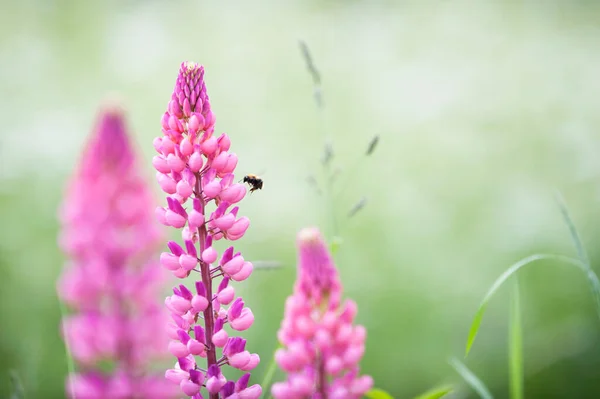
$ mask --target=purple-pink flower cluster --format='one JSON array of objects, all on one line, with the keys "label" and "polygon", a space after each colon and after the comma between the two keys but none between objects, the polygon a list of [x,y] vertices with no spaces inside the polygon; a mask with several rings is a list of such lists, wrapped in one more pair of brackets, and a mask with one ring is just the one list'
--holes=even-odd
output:
[{"label": "purple-pink flower cluster", "polygon": [[[236,381],[227,381],[220,368],[227,364],[236,369],[250,372],[259,362],[259,355],[248,352],[244,338],[229,336],[225,326],[237,331],[247,330],[254,322],[254,316],[241,297],[236,297],[231,281],[243,281],[252,273],[253,265],[231,246],[219,254],[213,245],[220,240],[236,241],[244,235],[249,225],[248,217],[239,217],[237,204],[246,195],[246,187],[234,181],[234,172],[238,159],[230,150],[231,142],[227,135],[213,136],[215,119],[210,105],[204,81],[204,68],[193,62],[184,62],[181,66],[172,96],[162,120],[163,136],[154,139],[154,146],[158,154],[153,160],[158,182],[163,191],[168,194],[166,207],[157,207],[156,216],[162,224],[182,229],[183,246],[171,240],[168,244],[169,251],[161,254],[160,263],[180,279],[193,275],[196,280],[191,288],[182,283],[173,289],[173,294],[165,299],[172,318],[167,330],[171,340],[168,348],[177,359],[176,367],[165,372],[167,379],[179,385],[184,394],[195,399],[203,398],[202,393],[205,389],[211,398],[258,398],[262,392],[260,385],[248,386],[250,374],[246,373]],[[214,203],[213,211],[209,210],[210,203]],[[199,365],[199,358],[205,359]]]},{"label": "purple-pink flower cluster", "polygon": [[[158,298],[162,281],[160,265],[152,258],[162,237],[153,220],[152,207],[153,199],[143,176],[139,173],[136,155],[128,138],[122,113],[117,107],[108,107],[101,114],[96,128],[84,152],[78,169],[71,181],[60,214],[63,227],[60,244],[70,260],[58,284],[59,296],[75,311],[63,320],[63,334],[70,352],[77,364],[79,372],[69,376],[67,383],[67,395],[77,399],[130,399],[139,398],[166,399],[176,397],[176,391],[160,376],[147,372],[150,360],[168,355],[164,347],[168,339],[162,328],[167,318]],[[107,372],[106,363],[111,365]]]},{"label": "purple-pink flower cluster", "polygon": [[276,352],[275,358],[277,363],[287,374],[287,381],[273,384],[272,394],[275,399],[360,399],[374,384],[370,376],[359,376],[359,368],[358,364],[364,353],[366,332],[363,326],[353,324],[357,311],[357,305],[350,299],[341,304],[342,286],[335,266],[320,232],[315,228],[307,228],[298,233],[298,274],[293,293],[286,301],[284,318],[277,336],[284,347]]}]

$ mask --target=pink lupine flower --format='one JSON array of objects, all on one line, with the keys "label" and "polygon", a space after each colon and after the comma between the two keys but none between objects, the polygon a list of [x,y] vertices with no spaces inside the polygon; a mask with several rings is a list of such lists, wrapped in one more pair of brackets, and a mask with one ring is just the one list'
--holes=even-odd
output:
[{"label": "pink lupine flower", "polygon": [[[69,376],[67,383],[67,395],[77,399],[114,398],[123,399],[146,398],[162,399],[175,398],[177,393],[161,376],[146,371],[151,359],[167,355],[165,348],[168,337],[161,333],[168,314],[162,309],[158,297],[162,282],[161,266],[152,258],[162,236],[153,221],[152,208],[153,199],[143,175],[139,173],[136,156],[127,136],[123,114],[118,108],[108,107],[103,112],[83,154],[79,167],[68,188],[60,214],[63,227],[60,243],[70,261],[58,284],[59,296],[75,311],[63,320],[64,337],[74,359],[83,371]],[[112,372],[100,372],[100,361],[111,361]]]},{"label": "pink lupine flower", "polygon": [[[246,341],[239,337],[230,337],[225,328],[226,323],[235,331],[247,330],[253,323],[255,317],[240,296],[236,298],[234,287],[229,283],[246,280],[252,272],[253,266],[231,247],[219,254],[214,245],[219,240],[235,241],[242,238],[249,226],[249,219],[238,215],[239,207],[235,205],[246,195],[246,186],[235,182],[234,172],[238,157],[230,151],[231,141],[227,135],[214,136],[214,117],[204,83],[204,68],[192,62],[183,62],[180,68],[174,91],[162,120],[162,136],[154,139],[154,147],[158,153],[153,159],[158,184],[167,195],[166,206],[157,208],[155,213],[159,223],[183,230],[181,243],[170,241],[160,258],[161,265],[179,278],[194,277],[193,285],[180,284],[173,289],[173,295],[166,298],[165,304],[171,313],[172,321],[166,326],[171,341],[167,348],[177,359],[175,367],[166,371],[166,379],[179,386],[184,394],[195,399],[207,394],[210,399],[231,398],[256,399],[262,394],[262,388],[256,384],[248,387],[250,374],[246,374],[238,381],[227,381],[220,368],[225,365],[244,371],[252,370],[259,362],[259,356],[246,350]],[[220,357],[218,348],[222,348]]]},{"label": "pink lupine flower", "polygon": [[341,302],[342,286],[335,266],[320,232],[315,228],[307,228],[298,233],[298,274],[293,293],[286,301],[284,318],[278,336],[284,347],[276,352],[275,359],[280,368],[287,373],[287,381],[273,384],[271,392],[275,399],[360,399],[373,385],[372,377],[364,375],[359,377],[359,362],[364,352],[366,329],[362,326],[353,324],[357,309],[356,304],[352,301]]}]

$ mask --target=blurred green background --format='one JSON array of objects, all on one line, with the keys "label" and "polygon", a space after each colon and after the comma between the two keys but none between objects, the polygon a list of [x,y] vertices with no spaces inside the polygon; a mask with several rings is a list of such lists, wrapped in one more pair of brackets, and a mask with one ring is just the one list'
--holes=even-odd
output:
[{"label": "blurred green background", "polygon": [[[9,369],[18,371],[29,398],[61,398],[66,370],[65,350],[59,335],[60,313],[54,286],[64,261],[57,245],[56,209],[102,100],[116,92],[128,110],[128,123],[143,154],[148,177],[162,203],[151,165],[152,139],[160,133],[160,125],[181,61],[192,60],[205,65],[208,91],[217,119],[217,132],[227,132],[240,159],[237,174],[258,173],[265,179],[265,188],[242,201],[241,212],[253,220],[247,236],[237,244],[248,259],[277,260],[285,266],[280,270],[259,272],[238,288],[256,315],[256,324],[244,335],[263,360],[252,379],[260,382],[276,343],[275,335],[295,276],[295,232],[311,224],[329,229],[328,205],[305,180],[310,173],[322,178],[320,163],[327,131],[335,149],[333,161],[347,187],[336,186],[335,208],[344,241],[336,257],[347,295],[359,304],[358,320],[368,328],[367,350],[361,368],[397,398],[409,398],[437,384],[457,382],[456,398],[475,398],[446,361],[451,356],[462,356],[469,325],[478,304],[491,283],[510,264],[532,252],[575,253],[552,195],[555,188],[563,193],[597,271],[600,254],[600,143],[598,101],[600,90],[600,3],[581,1],[496,2],[456,1],[189,1],[129,0],[91,1],[3,1],[0,17],[1,96],[0,121],[0,398],[9,395]],[[584,276],[573,268],[543,261],[521,273],[527,398],[600,398],[600,324]],[[508,289],[502,289],[491,303],[467,364],[490,388],[497,398],[508,397],[507,354]],[[324,109],[321,119],[312,98],[312,83],[298,48],[298,39],[307,41],[323,80]],[[367,207],[350,220],[343,217],[361,196],[368,196]],[[362,156],[372,136],[381,136],[379,147],[369,159]]]}]

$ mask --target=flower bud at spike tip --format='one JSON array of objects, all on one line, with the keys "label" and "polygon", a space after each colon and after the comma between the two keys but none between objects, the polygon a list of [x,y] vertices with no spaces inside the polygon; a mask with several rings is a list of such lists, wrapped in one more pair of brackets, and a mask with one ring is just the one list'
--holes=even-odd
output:
[{"label": "flower bud at spike tip", "polygon": [[[158,153],[152,160],[159,186],[166,193],[166,205],[155,209],[156,219],[162,224],[181,230],[184,245],[174,242],[168,242],[169,251],[160,255],[160,264],[178,278],[195,278],[177,286],[173,294],[165,300],[165,306],[171,313],[173,321],[165,324],[165,328],[172,340],[167,349],[178,359],[176,367],[166,372],[167,380],[183,395],[196,399],[202,398],[219,399],[230,397],[245,399],[257,398],[263,393],[259,385],[251,385],[249,373],[239,381],[227,381],[220,367],[234,367],[245,371],[255,368],[260,358],[245,349],[245,340],[229,336],[224,326],[229,323],[228,330],[241,331],[251,327],[254,321],[254,315],[243,299],[235,299],[235,289],[231,283],[245,280],[252,272],[252,264],[245,261],[240,253],[235,254],[232,247],[224,251],[220,258],[213,243],[220,239],[237,240],[243,237],[250,223],[248,218],[238,214],[240,208],[231,206],[240,202],[246,194],[246,185],[236,183],[234,172],[238,162],[238,156],[231,151],[232,141],[225,133],[215,138],[215,118],[206,89],[203,67],[193,62],[183,62],[180,67],[173,92],[159,125],[163,135],[155,139],[153,144]],[[220,353],[230,360],[225,362]]]},{"label": "flower bud at spike tip", "polygon": [[[179,314],[187,308],[187,300],[176,294],[166,299],[168,303],[162,308],[160,294],[166,269],[173,271],[179,268],[178,257],[171,252],[165,252],[158,257],[159,248],[164,247],[161,227],[154,219],[163,225],[172,225],[167,207],[155,207],[155,201],[145,173],[128,133],[123,111],[114,105],[108,105],[99,113],[97,123],[89,138],[67,188],[60,212],[61,220],[60,245],[69,261],[57,284],[59,297],[72,309],[63,315],[62,334],[76,367],[68,374],[64,397],[73,398],[144,397],[158,399],[174,399],[180,396],[178,385],[189,374],[182,370],[170,370],[166,373],[151,371],[151,361],[170,356],[169,351],[184,354],[179,348],[170,348],[169,338],[178,341],[177,326],[169,320],[167,308]],[[157,153],[152,160],[159,184],[168,194],[175,193],[176,182],[169,176],[171,169],[162,150],[165,145],[161,137],[152,142]],[[103,365],[107,360],[117,366],[106,371]]]},{"label": "flower bud at spike tip", "polygon": [[284,317],[278,336],[284,347],[276,351],[275,360],[281,369],[287,373],[286,381],[273,384],[271,391],[274,399],[300,398],[314,398],[318,397],[360,399],[374,385],[370,376],[358,376],[360,359],[364,353],[365,328],[361,326],[353,326],[352,323],[357,312],[357,305],[350,300],[341,307],[342,284],[330,253],[318,229],[308,228],[299,232],[297,241],[298,253],[298,271],[293,293],[286,302]]}]

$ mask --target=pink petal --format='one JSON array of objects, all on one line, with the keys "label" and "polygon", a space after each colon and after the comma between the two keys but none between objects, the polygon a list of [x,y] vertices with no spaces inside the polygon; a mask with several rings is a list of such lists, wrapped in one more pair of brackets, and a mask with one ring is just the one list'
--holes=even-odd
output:
[{"label": "pink petal", "polygon": [[216,261],[216,260],[218,256],[217,251],[211,246],[207,248],[202,252],[202,260],[207,263],[210,264]]},{"label": "pink petal", "polygon": [[250,360],[247,364],[240,368],[241,370],[245,371],[249,371],[255,368],[260,362],[260,358],[258,354],[252,354]]},{"label": "pink petal", "polygon": [[162,190],[168,194],[175,194],[176,190],[176,182],[170,177],[162,173],[158,172],[156,173],[157,180]]},{"label": "pink petal", "polygon": [[182,155],[187,157],[191,155],[192,154],[194,149],[193,145],[189,139],[185,139],[181,141],[180,146],[180,150],[182,154]]},{"label": "pink petal", "polygon": [[217,140],[215,137],[211,137],[201,144],[201,149],[204,155],[209,156],[209,157],[216,151],[217,147]]},{"label": "pink petal", "polygon": [[202,213],[198,212],[195,210],[191,210],[189,213],[188,218],[188,222],[191,227],[196,228],[202,225],[205,221],[204,215]]},{"label": "pink petal", "polygon": [[260,385],[256,384],[255,384],[239,392],[238,393],[238,398],[241,399],[259,399],[262,394],[262,389]]},{"label": "pink petal", "polygon": [[243,266],[238,273],[231,275],[232,280],[237,281],[242,281],[248,278],[251,274],[253,270],[253,266],[251,262],[244,262]]},{"label": "pink petal", "polygon": [[176,384],[180,384],[182,380],[187,380],[189,377],[189,373],[183,370],[179,369],[168,369],[165,373],[165,378],[170,381]]},{"label": "pink petal", "polygon": [[221,172],[226,165],[228,160],[229,154],[226,152],[222,152],[212,161],[211,166],[213,168],[218,172],[216,173],[221,173]]},{"label": "pink petal", "polygon": [[163,173],[163,174],[170,173],[171,169],[166,160],[163,156],[157,155],[153,157],[152,162],[153,165],[157,171]]},{"label": "pink petal", "polygon": [[235,221],[235,217],[233,214],[229,213],[225,215],[214,220],[214,225],[220,229],[221,231],[225,231],[229,229],[234,225]]},{"label": "pink petal", "polygon": [[218,347],[223,348],[227,342],[227,341],[229,337],[227,333],[224,329],[219,330],[221,331],[216,332],[213,336],[212,340],[214,345]]},{"label": "pink petal", "polygon": [[181,197],[186,198],[190,197],[192,195],[193,191],[191,186],[185,180],[181,180],[177,183],[176,187],[176,191]]},{"label": "pink petal", "polygon": [[205,345],[195,339],[191,339],[187,344],[188,349],[191,354],[203,357],[207,356],[206,355],[206,350]]},{"label": "pink petal", "polygon": [[218,302],[224,305],[231,303],[235,296],[235,290],[232,286],[228,286],[217,294],[217,298]]},{"label": "pink petal", "polygon": [[196,384],[189,380],[185,380],[181,382],[180,386],[182,390],[186,395],[191,396],[195,395],[196,394],[200,391],[200,386]]},{"label": "pink petal", "polygon": [[242,367],[246,366],[251,360],[251,354],[247,351],[242,351],[244,352],[240,352],[228,357],[228,361],[231,366],[235,368],[242,369]]},{"label": "pink petal", "polygon": [[206,387],[209,392],[210,393],[214,393],[212,394],[218,393],[223,385],[219,378],[213,376],[213,377],[208,378],[206,381]]},{"label": "pink petal", "polygon": [[186,345],[181,342],[177,340],[171,340],[168,345],[168,349],[171,354],[176,357],[181,358],[189,355],[190,354],[188,349]]},{"label": "pink petal", "polygon": [[204,296],[198,295],[194,295],[191,302],[193,308],[197,313],[202,312],[208,307],[208,301]]},{"label": "pink petal", "polygon": [[179,261],[179,257],[176,256],[171,253],[166,252],[162,252],[160,256],[160,262],[162,266],[169,270],[174,271],[180,268]]},{"label": "pink petal", "polygon": [[194,152],[190,157],[188,161],[189,168],[192,172],[196,173],[200,171],[202,169],[203,163],[203,159],[201,154],[197,152]]},{"label": "pink petal", "polygon": [[206,196],[210,199],[215,197],[219,195],[221,188],[220,182],[215,179],[203,186],[203,191]]},{"label": "pink petal", "polygon": [[227,229],[229,234],[237,236],[237,235],[244,234],[248,228],[250,223],[249,219],[246,217],[242,217],[236,221],[231,228]]},{"label": "pink petal", "polygon": [[169,154],[167,157],[167,162],[171,169],[175,172],[182,172],[185,168],[186,164],[184,160],[183,160],[178,156],[174,154]]},{"label": "pink petal", "polygon": [[232,329],[239,331],[243,331],[247,329],[252,325],[254,321],[254,317],[252,311],[248,308],[244,308],[241,315],[237,318],[230,321],[230,325]]},{"label": "pink petal", "polygon": [[186,222],[186,218],[179,214],[172,211],[168,209],[166,212],[165,217],[168,224],[176,228],[180,228],[184,227]]},{"label": "pink petal", "polygon": [[357,395],[362,395],[371,389],[373,385],[373,380],[371,376],[365,375],[354,380],[349,389],[352,394]]},{"label": "pink petal", "polygon": [[244,259],[242,256],[238,255],[239,256],[236,256],[232,259],[221,266],[224,272],[230,275],[237,274],[235,273],[241,272],[240,271],[244,265]]},{"label": "pink petal", "polygon": [[166,306],[171,310],[180,315],[184,314],[190,309],[192,305],[191,305],[190,301],[177,295],[173,295],[166,298],[165,301]]},{"label": "pink petal", "polygon": [[192,256],[187,254],[184,254],[179,257],[179,263],[181,267],[185,270],[189,271],[194,269],[195,268],[197,264],[197,260],[196,258]]}]

